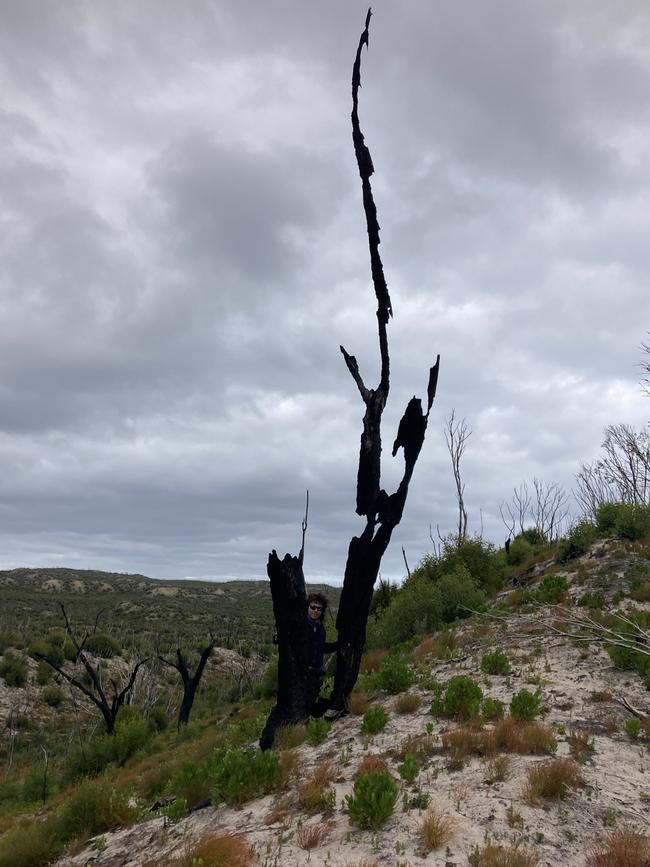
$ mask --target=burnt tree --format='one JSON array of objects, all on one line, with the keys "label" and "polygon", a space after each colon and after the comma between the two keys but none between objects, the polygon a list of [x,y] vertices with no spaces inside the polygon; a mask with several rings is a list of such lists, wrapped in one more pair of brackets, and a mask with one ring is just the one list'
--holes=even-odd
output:
[{"label": "burnt tree", "polygon": [[174,669],[179,673],[183,686],[183,696],[179,709],[177,724],[178,730],[183,725],[187,725],[199,685],[207,663],[216,645],[216,638],[210,633],[210,639],[207,645],[201,650],[198,662],[193,674],[190,671],[189,664],[180,647],[176,649],[176,660],[170,660],[160,654],[156,655],[159,661]]},{"label": "burnt tree", "polygon": [[[341,346],[340,350],[365,406],[359,458],[356,497],[356,513],[366,520],[361,534],[352,538],[349,546],[337,618],[338,643],[336,673],[329,706],[342,711],[358,677],[373,592],[382,557],[402,516],[412,474],[424,440],[429,414],[435,396],[440,356],[429,372],[426,413],[416,396],[410,400],[400,422],[392,450],[393,457],[403,449],[404,467],[402,479],[396,491],[389,495],[381,486],[381,422],[389,391],[390,367],[387,326],[392,314],[392,307],[379,250],[380,239],[377,212],[370,181],[375,169],[361,129],[358,114],[358,94],[361,83],[361,58],[363,46],[368,47],[371,12],[369,8],[357,49],[352,72],[352,133],[354,150],[362,184],[362,195],[368,238],[372,280],[377,301],[377,320],[381,367],[379,384],[374,388],[366,387],[355,358]],[[270,580],[279,647],[278,695],[260,742],[263,749],[272,745],[275,730],[280,725],[307,718],[315,687],[306,668],[307,651],[306,604],[303,568],[304,528],[303,523],[303,545],[297,558],[288,554],[281,561],[274,550],[270,555],[267,568]]]},{"label": "burnt tree", "polygon": [[89,679],[89,686],[75,676],[66,671],[62,664],[45,654],[37,652],[33,654],[35,659],[44,661],[70,684],[84,694],[100,711],[104,720],[107,734],[114,734],[117,716],[134,686],[139,669],[148,659],[138,660],[129,672],[121,689],[114,677],[109,677],[110,690],[104,685],[101,671],[87,656],[84,649],[87,641],[96,631],[101,611],[97,614],[93,633],[87,631],[80,641],[72,627],[64,606],[60,604],[65,623],[66,631],[75,649],[77,662],[82,664]]}]

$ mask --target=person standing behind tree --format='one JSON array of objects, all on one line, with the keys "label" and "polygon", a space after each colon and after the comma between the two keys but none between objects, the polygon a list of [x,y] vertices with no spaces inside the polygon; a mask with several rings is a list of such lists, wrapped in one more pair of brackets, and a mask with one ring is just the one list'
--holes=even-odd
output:
[{"label": "person standing behind tree", "polygon": [[336,651],[338,642],[327,642],[324,624],[324,618],[328,603],[327,597],[320,593],[310,593],[307,599],[307,619],[308,641],[307,645],[308,669],[310,675],[312,694],[312,709],[318,712],[317,705],[320,691],[324,677],[324,654]]}]

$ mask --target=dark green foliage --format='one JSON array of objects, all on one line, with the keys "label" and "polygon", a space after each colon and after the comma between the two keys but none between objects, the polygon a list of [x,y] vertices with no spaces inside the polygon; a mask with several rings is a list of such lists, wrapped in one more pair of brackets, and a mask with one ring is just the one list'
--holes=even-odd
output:
[{"label": "dark green foliage", "polygon": [[207,799],[210,795],[212,785],[211,774],[211,767],[209,761],[200,762],[188,761],[172,776],[168,784],[168,789],[171,794],[176,796],[177,801],[183,802],[185,808],[193,806],[203,800]]},{"label": "dark green foliage", "polygon": [[496,549],[494,545],[478,537],[467,538],[459,544],[456,537],[449,537],[444,541],[441,555],[437,557],[430,555],[425,558],[413,575],[421,571],[434,581],[438,580],[444,575],[452,574],[458,566],[463,567],[480,588],[489,593],[499,589],[502,585],[507,564],[505,552]]},{"label": "dark green foliage", "polygon": [[38,801],[46,801],[48,797],[52,794],[52,779],[44,762],[39,762],[30,768],[23,780],[22,795],[23,800],[35,802]]},{"label": "dark green foliage", "polygon": [[604,502],[596,508],[594,515],[598,532],[603,535],[609,535],[614,534],[618,515],[619,503],[613,502]]},{"label": "dark green foliage", "polygon": [[391,694],[396,694],[404,692],[411,686],[413,679],[411,672],[405,659],[395,654],[390,654],[382,661],[378,677],[378,684],[380,688]]},{"label": "dark green foliage", "polygon": [[4,678],[6,685],[10,687],[21,688],[27,683],[28,669],[27,662],[25,657],[13,651],[7,650],[0,662],[0,677]]},{"label": "dark green foliage", "polygon": [[595,516],[598,531],[604,535],[614,535],[634,541],[650,536],[650,506],[618,502],[607,502],[602,504],[596,509]]},{"label": "dark green foliage", "polygon": [[388,716],[382,706],[375,706],[370,708],[364,713],[362,723],[362,732],[368,735],[372,735],[382,731],[388,721]]},{"label": "dark green foliage", "polygon": [[48,706],[56,708],[62,704],[65,698],[63,691],[59,688],[55,686],[48,686],[43,689],[42,694],[43,699]]},{"label": "dark green foliage", "polygon": [[515,694],[512,698],[510,704],[510,711],[512,716],[522,720],[532,720],[541,713],[541,689],[539,688],[533,693],[524,688]]},{"label": "dark green foliage", "polygon": [[553,605],[558,604],[564,599],[568,591],[568,584],[565,576],[555,575],[549,575],[544,578],[535,594],[536,597],[539,602]]},{"label": "dark green foliage", "polygon": [[41,660],[38,663],[36,678],[38,685],[43,686],[49,682],[52,678],[54,670],[45,661]]},{"label": "dark green foliage", "polygon": [[329,723],[324,718],[312,718],[307,722],[305,739],[310,745],[315,746],[320,744],[326,739],[331,727]]},{"label": "dark green foliage", "polygon": [[467,719],[478,716],[480,704],[483,697],[482,691],[477,682],[467,675],[459,675],[451,678],[448,682],[443,693],[436,696],[431,704],[431,714],[457,719]]},{"label": "dark green foliage", "polygon": [[352,796],[346,796],[346,804],[350,821],[363,829],[375,830],[383,826],[393,813],[397,795],[397,787],[395,782],[387,771],[379,771],[360,775],[355,782]]},{"label": "dark green foliage", "polygon": [[480,711],[481,718],[485,720],[498,720],[504,718],[504,704],[500,700],[487,696],[482,703]]},{"label": "dark green foliage", "polygon": [[57,837],[64,842],[79,837],[88,837],[119,825],[129,824],[137,817],[138,809],[129,804],[129,793],[114,788],[106,778],[81,783],[56,813],[54,819]]},{"label": "dark green foliage", "polygon": [[557,557],[558,562],[563,563],[587,553],[590,547],[597,538],[598,534],[596,526],[589,521],[581,521],[573,527],[567,536],[559,542]]},{"label": "dark green foliage", "polygon": [[121,646],[119,642],[111,636],[105,633],[96,633],[88,637],[83,648],[89,653],[104,659],[108,659],[121,654]]},{"label": "dark green foliage", "polygon": [[483,655],[481,661],[481,670],[485,673],[493,675],[507,675],[511,673],[511,667],[507,656],[502,650],[497,650]]},{"label": "dark green foliage", "polygon": [[30,642],[28,646],[28,653],[32,656],[38,653],[49,658],[57,665],[61,665],[64,660],[62,645],[58,644],[54,644],[44,639],[35,639]]},{"label": "dark green foliage", "polygon": [[278,662],[277,657],[270,661],[257,688],[257,692],[260,698],[271,699],[276,696],[278,680]]},{"label": "dark green foliage", "polygon": [[578,600],[578,605],[582,607],[587,607],[593,609],[602,609],[605,605],[606,600],[604,594],[599,591],[597,592],[583,594]]},{"label": "dark green foliage", "polygon": [[144,751],[152,746],[153,729],[149,722],[134,713],[128,714],[128,709],[124,709],[124,715],[117,720],[114,733],[110,735],[104,733],[95,735],[88,743],[71,751],[67,759],[65,769],[65,780],[70,781],[97,774],[111,765],[121,766],[130,758],[140,751]]},{"label": "dark green foliage", "polygon": [[522,564],[533,557],[535,553],[535,549],[531,543],[521,536],[517,536],[511,543],[507,557],[508,564],[514,566],[518,566]]},{"label": "dark green foliage", "polygon": [[222,800],[231,806],[238,806],[252,799],[271,792],[278,784],[280,772],[278,757],[270,751],[262,752],[255,748],[235,750],[231,749],[218,751],[212,762],[213,801],[216,805]]},{"label": "dark green foliage", "polygon": [[413,782],[416,778],[419,772],[419,765],[417,759],[412,755],[407,755],[398,769],[401,778],[407,782]]},{"label": "dark green foliage", "polygon": [[378,617],[382,610],[388,608],[398,591],[398,585],[389,583],[391,581],[385,581],[380,577],[373,594],[370,610],[370,616]]}]

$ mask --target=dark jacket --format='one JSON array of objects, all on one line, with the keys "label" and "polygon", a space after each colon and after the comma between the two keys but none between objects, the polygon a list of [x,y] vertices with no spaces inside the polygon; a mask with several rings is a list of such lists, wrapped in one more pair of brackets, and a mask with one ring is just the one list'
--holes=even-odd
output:
[{"label": "dark jacket", "polygon": [[324,654],[334,652],[337,648],[337,642],[326,642],[325,628],[320,620],[315,620],[307,616],[308,644],[307,648],[308,652],[308,667],[322,671],[324,658]]}]

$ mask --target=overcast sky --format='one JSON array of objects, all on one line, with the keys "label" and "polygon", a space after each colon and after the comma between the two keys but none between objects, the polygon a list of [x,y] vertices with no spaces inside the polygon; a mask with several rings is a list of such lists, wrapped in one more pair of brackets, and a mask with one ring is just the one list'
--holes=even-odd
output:
[{"label": "overcast sky", "polygon": [[[361,198],[349,124],[351,66],[367,8],[356,0],[241,0],[46,2],[13,0],[3,3],[0,54],[0,567],[64,566],[138,572],[159,578],[263,578],[269,549],[297,552],[306,487],[312,497],[305,566],[308,579],[341,582],[349,538],[363,526],[354,513],[357,456],[363,406],[338,349],[341,343],[356,356],[367,384],[378,381],[376,319]],[[384,485],[392,491],[404,462],[389,453],[401,413],[412,395],[425,396],[429,365],[442,354],[438,393],[403,519],[382,564],[382,576],[402,580],[402,544],[413,566],[431,547],[428,524],[452,531],[456,519],[453,480],[442,427],[452,408],[473,430],[462,465],[471,530],[503,543],[498,506],[520,482],[536,477],[571,488],[580,463],[596,458],[606,423],[646,424],[650,406],[639,386],[640,345],[650,328],[650,6],[646,0],[489,1],[379,0],[373,7],[370,49],[363,57],[360,116],[377,171],[373,181],[382,232],[382,255],[395,313],[389,327],[393,379],[385,421]]]}]

